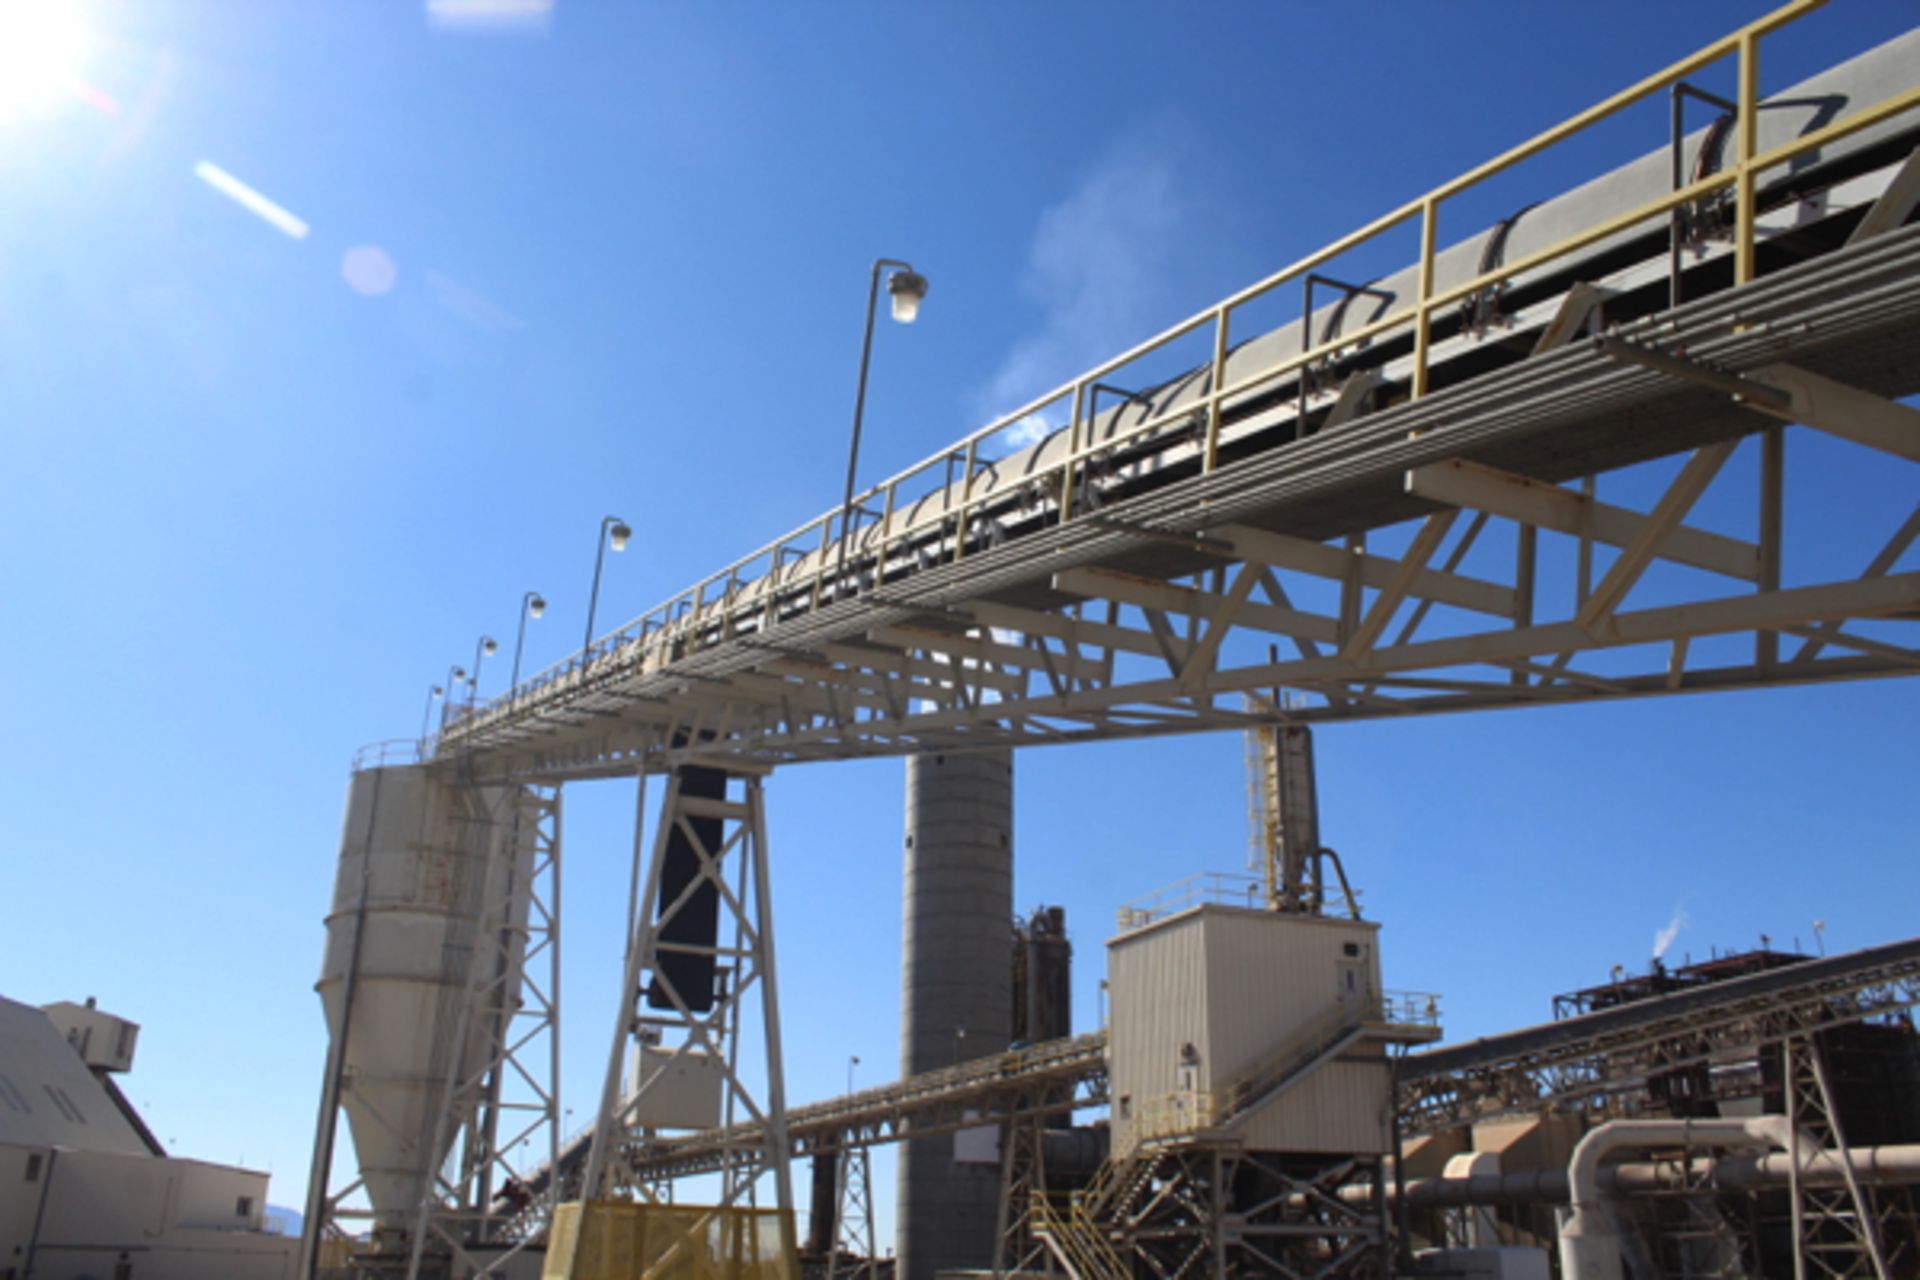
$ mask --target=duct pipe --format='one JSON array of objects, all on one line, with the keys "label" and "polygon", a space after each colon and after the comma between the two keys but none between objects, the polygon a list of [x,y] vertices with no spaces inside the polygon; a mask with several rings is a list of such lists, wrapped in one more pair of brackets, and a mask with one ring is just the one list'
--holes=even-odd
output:
[{"label": "duct pipe", "polygon": [[1566,1171],[1572,1208],[1561,1224],[1559,1245],[1563,1280],[1625,1280],[1618,1234],[1606,1205],[1600,1179],[1601,1161],[1608,1155],[1623,1148],[1643,1149],[1662,1146],[1777,1147],[1798,1153],[1820,1150],[1820,1143],[1796,1132],[1784,1116],[1768,1115],[1741,1120],[1618,1120],[1605,1123],[1588,1132],[1575,1147]]},{"label": "duct pipe", "polygon": [[[1697,1158],[1684,1166],[1670,1160],[1603,1165],[1598,1174],[1601,1191],[1615,1196],[1677,1190],[1706,1177],[1718,1191],[1742,1192],[1782,1187],[1789,1184],[1792,1157],[1784,1152]],[[1427,1209],[1508,1204],[1567,1203],[1570,1193],[1566,1168],[1409,1179],[1404,1196],[1410,1209]],[[1876,1185],[1920,1184],[1920,1143],[1851,1148],[1851,1168],[1860,1183]],[[1826,1149],[1804,1155],[1798,1178],[1803,1186],[1843,1186],[1846,1180],[1846,1166],[1837,1150]],[[1368,1184],[1343,1187],[1338,1194],[1345,1204],[1370,1204],[1374,1191]],[[1387,1189],[1390,1199],[1397,1194],[1391,1182]],[[1288,1204],[1307,1204],[1304,1196]]]}]

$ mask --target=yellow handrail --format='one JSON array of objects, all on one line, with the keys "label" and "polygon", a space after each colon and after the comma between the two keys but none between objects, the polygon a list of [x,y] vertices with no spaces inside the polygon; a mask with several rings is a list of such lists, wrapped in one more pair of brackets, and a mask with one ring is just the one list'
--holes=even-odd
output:
[{"label": "yellow handrail", "polygon": [[[951,524],[954,558],[964,555],[970,516],[997,491],[975,492],[982,445],[992,437],[1067,400],[1072,401],[1066,451],[1030,478],[1053,489],[1063,524],[1076,518],[1073,481],[1087,461],[1197,417],[1206,430],[1198,451],[1203,471],[1217,468],[1225,405],[1251,391],[1376,336],[1412,326],[1414,345],[1411,392],[1415,399],[1428,393],[1431,320],[1438,311],[1490,285],[1519,275],[1723,189],[1735,191],[1734,247],[1736,284],[1754,278],[1757,175],[1771,167],[1920,106],[1920,87],[1901,92],[1762,152],[1757,149],[1759,41],[1825,4],[1828,0],[1793,0],[1676,62],[1133,346],[857,495],[860,510],[879,498],[883,513],[871,552],[883,568],[894,546]],[[1436,288],[1437,225],[1442,204],[1729,54],[1738,58],[1737,155],[1730,166],[1444,289]],[[1393,312],[1225,384],[1232,312],[1360,245],[1417,218],[1421,226],[1414,301]],[[751,552],[526,682],[526,689],[552,684],[585,667],[603,649],[610,651],[657,632],[677,631],[674,642],[697,648],[703,615],[713,606],[728,610],[757,575],[768,580],[758,607],[773,615],[783,568],[791,554],[816,556],[809,593],[811,608],[823,602],[828,575],[826,552],[835,544],[838,507]],[[1125,366],[1209,325],[1213,328],[1207,388],[1196,400],[1098,440],[1092,439],[1088,389]],[[945,482],[913,501],[941,496],[934,511],[895,527],[903,488],[960,458],[965,465],[957,487]],[[508,691],[456,728],[465,731],[515,702],[518,691]],[[748,571],[765,559],[763,575]]]}]

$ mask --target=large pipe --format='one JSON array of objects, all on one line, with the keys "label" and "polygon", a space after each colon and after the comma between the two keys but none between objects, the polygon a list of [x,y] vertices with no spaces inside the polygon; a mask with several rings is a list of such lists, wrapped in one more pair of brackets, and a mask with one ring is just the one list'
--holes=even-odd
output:
[{"label": "large pipe", "polygon": [[1567,1168],[1571,1212],[1560,1228],[1559,1245],[1563,1280],[1625,1280],[1618,1234],[1606,1206],[1600,1177],[1602,1160],[1611,1153],[1626,1148],[1715,1146],[1725,1148],[1772,1146],[1798,1154],[1820,1150],[1819,1142],[1797,1134],[1784,1116],[1768,1115],[1743,1119],[1673,1120],[1619,1120],[1607,1122],[1588,1132],[1575,1147]]},{"label": "large pipe", "polygon": [[[1792,1156],[1784,1152],[1761,1154],[1726,1154],[1676,1161],[1625,1162],[1601,1166],[1598,1175],[1601,1192],[1616,1195],[1670,1191],[1699,1185],[1706,1178],[1716,1190],[1740,1192],[1785,1187],[1792,1178]],[[1458,1177],[1443,1176],[1408,1180],[1403,1191],[1409,1208],[1427,1209],[1514,1204],[1566,1204],[1570,1197],[1568,1172],[1564,1167],[1513,1172],[1484,1172]],[[1866,1185],[1920,1184],[1920,1144],[1892,1144],[1850,1149],[1854,1178]],[[1803,1154],[1798,1179],[1803,1186],[1842,1186],[1848,1169],[1836,1150],[1824,1149]],[[1374,1194],[1372,1186],[1358,1185],[1341,1188],[1340,1199],[1351,1204],[1370,1204]],[[1397,1191],[1390,1183],[1386,1192],[1391,1199]]]}]

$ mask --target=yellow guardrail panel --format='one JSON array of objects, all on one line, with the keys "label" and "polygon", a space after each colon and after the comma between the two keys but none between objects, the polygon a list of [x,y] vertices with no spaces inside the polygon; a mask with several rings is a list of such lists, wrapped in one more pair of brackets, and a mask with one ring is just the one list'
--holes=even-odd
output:
[{"label": "yellow guardrail panel", "polygon": [[650,1204],[621,1201],[562,1203],[555,1212],[541,1280],[798,1280],[798,1266],[782,1241],[792,1239],[792,1214],[753,1208]]}]

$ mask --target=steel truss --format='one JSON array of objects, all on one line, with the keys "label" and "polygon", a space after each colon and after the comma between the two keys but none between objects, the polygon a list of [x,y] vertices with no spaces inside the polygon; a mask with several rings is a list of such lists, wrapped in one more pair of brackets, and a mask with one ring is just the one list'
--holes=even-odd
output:
[{"label": "steel truss", "polygon": [[827,1279],[875,1280],[878,1264],[870,1151],[865,1145],[844,1149],[836,1162],[836,1217],[839,1247],[830,1252]]},{"label": "steel truss", "polygon": [[[787,1126],[793,1159],[837,1152],[847,1148],[950,1133],[991,1120],[1018,1119],[1104,1105],[1108,1102],[1104,1031],[983,1058],[849,1095],[787,1110]],[[761,1143],[764,1126],[751,1121],[730,1128],[681,1136],[631,1135],[623,1157],[632,1173],[670,1187],[670,1179],[720,1171],[740,1149]],[[560,1180],[576,1197],[591,1144],[591,1132],[560,1153]]]},{"label": "steel truss", "polygon": [[[1920,1007],[1920,939],[1825,958],[1564,1021],[1406,1056],[1398,1069],[1400,1108],[1409,1136],[1505,1114],[1576,1106],[1644,1090],[1650,1076],[1713,1060],[1716,1053],[1742,1058],[1797,1028],[1816,1030]],[[788,1129],[794,1157],[950,1132],[992,1120],[1003,1122],[1107,1103],[1106,1034],[1094,1032],[944,1069],[789,1110]],[[752,1122],[729,1129],[637,1143],[628,1149],[634,1169],[656,1178],[691,1176],[724,1168],[727,1152],[759,1143],[761,1127]]]},{"label": "steel truss", "polygon": [[1797,1275],[1845,1280],[1860,1276],[1894,1280],[1883,1238],[1883,1214],[1903,1197],[1884,1207],[1873,1189],[1864,1185],[1854,1171],[1851,1150],[1840,1124],[1820,1047],[1810,1034],[1789,1037],[1782,1045],[1787,1114],[1794,1125],[1796,1141],[1803,1133],[1822,1149],[1838,1153],[1845,1181],[1838,1187],[1809,1184],[1798,1175],[1799,1150],[1790,1150],[1793,1256]]},{"label": "steel truss", "polygon": [[1001,1183],[997,1207],[993,1270],[996,1276],[1011,1273],[1055,1273],[1054,1258],[1039,1229],[1035,1204],[1044,1202],[1050,1193],[1045,1158],[1045,1138],[1050,1117],[1037,1114],[1008,1122],[1002,1130],[1002,1160]]},{"label": "steel truss", "polygon": [[[849,1145],[866,1145],[940,1135],[986,1123],[1106,1104],[1105,1033],[1094,1032],[907,1078],[903,1081],[787,1111],[787,1129],[794,1158],[838,1150]],[[635,1143],[628,1152],[634,1168],[652,1177],[683,1177],[722,1170],[735,1158],[733,1152],[761,1141],[762,1124],[749,1122],[731,1128]]]},{"label": "steel truss", "polygon": [[[1199,1280],[1206,1277],[1280,1276],[1289,1280],[1382,1274],[1390,1240],[1381,1158],[1369,1156],[1319,1156],[1248,1151],[1226,1143],[1184,1142],[1142,1150],[1113,1176],[1102,1203],[1087,1205],[1086,1219],[1105,1236],[1128,1269],[1123,1274],[1147,1274],[1163,1280]],[[1342,1197],[1342,1188],[1372,1187],[1367,1197]]]},{"label": "steel truss", "polygon": [[454,1276],[500,1275],[514,1256],[546,1231],[555,1203],[552,1187],[536,1198],[527,1181],[537,1161],[551,1161],[560,1141],[559,1067],[560,899],[561,806],[558,787],[515,787],[506,794],[506,813],[491,820],[509,825],[508,840],[493,845],[507,862],[504,875],[486,877],[499,899],[486,904],[481,919],[501,923],[476,935],[453,1044],[465,1044],[475,1023],[485,1027],[486,1056],[451,1075],[436,1123],[433,1151],[441,1149],[450,1133],[458,1135],[449,1159],[454,1171],[437,1170],[417,1215],[407,1273],[409,1280],[424,1275],[429,1252],[448,1251]]},{"label": "steel truss", "polygon": [[[1919,670],[1920,573],[1900,568],[1920,529],[1911,507],[1888,511],[1876,547],[1844,567],[1822,551],[1837,520],[1856,530],[1871,513],[1787,502],[1830,483],[1823,471],[1848,449],[1920,479],[1920,411],[1869,392],[1911,360],[1910,339],[1864,338],[1883,305],[1920,309],[1920,227],[1910,227],[1758,282],[1530,359],[1449,389],[1058,524],[1036,514],[1029,530],[777,622],[735,623],[724,600],[533,700],[489,711],[449,744],[487,769],[573,778],[659,767],[647,747],[663,732],[698,733],[716,753],[770,762],[1159,734],[1908,674]],[[1813,578],[1790,583],[1785,564],[1818,566]],[[1751,496],[1730,501],[1742,470],[1753,472]],[[1814,350],[1799,335],[1817,329],[1833,339]],[[1845,326],[1862,325],[1858,353],[1846,347]],[[1639,465],[1666,457],[1665,475]]]},{"label": "steel truss", "polygon": [[[667,785],[629,951],[600,1107],[581,1183],[584,1200],[604,1198],[619,1187],[649,1204],[665,1204],[657,1170],[647,1168],[641,1154],[648,1146],[649,1098],[657,1098],[676,1067],[718,1074],[724,1123],[722,1147],[720,1195],[702,1213],[674,1218],[676,1236],[652,1262],[649,1274],[674,1264],[729,1210],[756,1207],[763,1175],[772,1179],[783,1256],[795,1258],[790,1169],[761,772],[726,763],[729,778],[720,797],[688,793],[688,770],[705,767],[681,754]],[[743,1018],[750,1003],[758,1003],[764,1052],[764,1084],[755,1085],[743,1072],[739,1052]],[[703,897],[718,909],[713,943],[690,941],[675,923],[697,917]],[[670,845],[678,841],[693,855],[692,874],[665,896]],[[636,1089],[623,1095],[620,1075],[630,1047],[644,1064]],[[688,986],[690,974],[713,985],[706,991]],[[685,967],[688,958],[712,962]],[[649,1050],[665,1054],[649,1063]]]},{"label": "steel truss", "polygon": [[[1615,1167],[1614,1192],[1635,1230],[1623,1239],[1636,1275],[1734,1280],[1770,1275],[1790,1264],[1792,1275],[1810,1280],[1893,1280],[1914,1275],[1920,1258],[1910,1185],[1881,1176],[1871,1150],[1864,1162],[1840,1125],[1825,1046],[1816,1030],[1791,1033],[1771,1047],[1779,1068],[1780,1099],[1792,1128],[1789,1149],[1770,1158],[1784,1170],[1768,1183],[1740,1173],[1737,1161],[1692,1158],[1685,1149],[1661,1153],[1648,1165]],[[1747,1163],[1764,1166],[1769,1160],[1749,1157]]]},{"label": "steel truss", "polygon": [[1684,1280],[1743,1280],[1764,1275],[1755,1232],[1751,1228],[1754,1206],[1752,1196],[1731,1197],[1715,1186],[1713,1162],[1690,1160],[1684,1150],[1659,1165],[1672,1171],[1676,1185],[1636,1196],[1622,1208],[1630,1210],[1639,1235],[1623,1237],[1623,1248],[1638,1250],[1636,1274]]},{"label": "steel truss", "polygon": [[1843,1024],[1893,1016],[1920,1005],[1920,939],[1796,965],[1463,1046],[1410,1055],[1400,1069],[1400,1108],[1408,1134],[1440,1130],[1498,1116],[1580,1108],[1606,1116],[1643,1110],[1651,1083],[1698,1068],[1747,1066],[1762,1046]]}]

